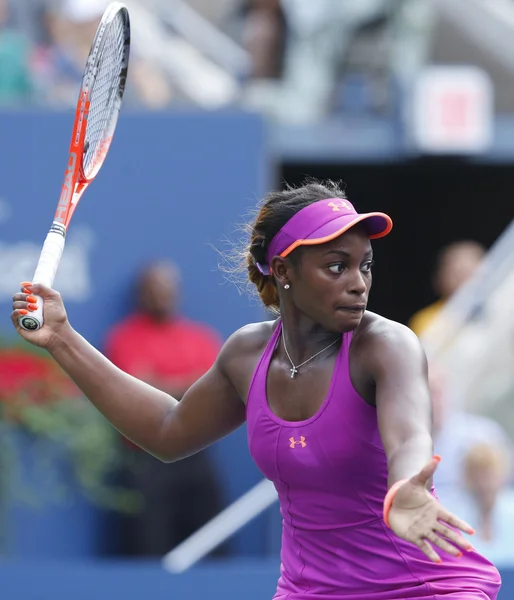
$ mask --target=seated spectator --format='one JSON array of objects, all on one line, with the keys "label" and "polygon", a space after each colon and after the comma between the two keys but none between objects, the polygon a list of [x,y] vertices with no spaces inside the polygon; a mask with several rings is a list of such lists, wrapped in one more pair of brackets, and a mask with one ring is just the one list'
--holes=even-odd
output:
[{"label": "seated spectator", "polygon": [[455,242],[443,248],[439,253],[433,278],[433,287],[438,297],[437,301],[414,314],[407,325],[420,337],[425,333],[450,297],[465,283],[471,278],[481,263],[485,255],[485,248],[477,242],[468,240]]},{"label": "seated spectator", "polygon": [[252,64],[252,70],[249,76],[253,79],[274,79],[280,77],[285,40],[285,25],[280,0],[252,0],[247,2],[244,8],[245,20],[243,31],[243,43],[250,55]]},{"label": "seated spectator", "polygon": [[30,42],[19,32],[10,26],[10,13],[8,0],[0,0],[0,106],[19,107],[29,103],[33,98],[33,87],[30,68],[31,48]]},{"label": "seated spectator", "polygon": [[42,21],[46,30],[44,43],[40,44],[35,54],[34,61],[34,69],[40,91],[49,105],[58,108],[76,106],[79,88],[87,58],[97,26],[107,3],[103,0],[92,0],[88,3],[80,0],[65,0],[61,3],[50,4],[43,13]]},{"label": "seated spectator", "polygon": [[510,439],[500,424],[487,416],[467,412],[455,406],[449,394],[451,393],[445,382],[442,372],[431,364],[429,380],[433,410],[433,435],[435,451],[443,457],[434,478],[439,496],[445,495],[447,489],[451,491],[464,485],[463,462],[465,457],[473,447],[494,440],[508,451],[512,452]]},{"label": "seated spectator", "polygon": [[488,442],[476,445],[469,449],[464,459],[462,472],[464,481],[464,487],[447,491],[439,497],[449,511],[458,511],[459,516],[475,528],[476,534],[471,538],[474,548],[500,568],[514,566],[514,490],[506,486],[509,470],[509,460],[507,452],[496,440],[492,439]]},{"label": "seated spectator", "polygon": [[[75,107],[86,61],[99,22],[108,4],[108,0],[64,0],[47,9],[43,19],[46,30],[46,42],[40,45],[35,54],[33,65],[41,93],[50,105],[56,107]],[[130,63],[130,74],[124,99],[124,106],[141,107],[152,109],[158,109],[168,106],[172,99],[171,88],[158,67],[147,60],[143,60],[132,52]]]},{"label": "seated spectator", "polygon": [[[151,265],[142,272],[137,287],[137,310],[113,328],[107,337],[106,354],[119,368],[180,399],[188,388],[213,365],[221,345],[220,338],[208,327],[180,316],[178,310],[180,277],[177,269],[172,263],[159,263]],[[220,489],[208,452],[202,452],[173,464],[165,464],[131,444],[126,444],[131,466],[124,475],[125,484],[141,493],[145,503],[141,513],[128,519],[122,528],[126,539],[121,552],[131,555],[161,556],[192,534],[221,510]]]},{"label": "seated spectator", "polygon": [[[390,87],[397,87],[404,94],[408,92],[419,71],[428,61],[434,11],[431,3],[419,0],[318,0],[309,2],[304,0],[247,0],[248,12],[245,42],[254,63],[253,79],[249,81],[244,96],[245,103],[266,113],[279,121],[302,123],[317,122],[326,118],[335,112],[353,110],[370,113],[378,108],[384,111],[384,96],[391,94]],[[357,50],[355,42],[359,38],[368,38],[368,43],[358,44],[364,52]],[[349,57],[354,67],[360,65],[356,72],[348,63]],[[276,81],[278,65],[280,69],[280,81]]]}]

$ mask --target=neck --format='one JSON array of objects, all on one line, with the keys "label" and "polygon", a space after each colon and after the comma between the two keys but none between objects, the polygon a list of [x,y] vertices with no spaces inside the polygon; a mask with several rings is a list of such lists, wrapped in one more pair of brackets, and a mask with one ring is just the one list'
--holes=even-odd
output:
[{"label": "neck", "polygon": [[[282,334],[291,358],[296,365],[308,359],[315,354],[332,343],[341,338],[341,334],[325,330],[312,320],[302,316],[283,315],[282,320]],[[334,344],[334,348],[337,348],[337,344]]]},{"label": "neck", "polygon": [[171,322],[174,320],[174,316],[171,314],[165,313],[161,313],[146,312],[142,313],[144,314],[153,322],[157,324],[162,324],[166,323]]}]

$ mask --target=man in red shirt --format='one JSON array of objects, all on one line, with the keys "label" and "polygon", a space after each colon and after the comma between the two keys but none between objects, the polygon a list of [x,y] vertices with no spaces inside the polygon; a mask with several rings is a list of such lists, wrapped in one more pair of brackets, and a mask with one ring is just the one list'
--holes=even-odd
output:
[{"label": "man in red shirt", "polygon": [[[184,318],[178,312],[180,277],[177,268],[172,263],[154,263],[142,272],[137,285],[137,311],[113,327],[106,339],[106,354],[119,368],[180,399],[188,388],[213,365],[221,346],[220,337],[207,326]],[[161,556],[186,538],[219,512],[221,505],[218,483],[208,454],[203,452],[173,464],[165,464],[129,443],[129,459],[133,466],[125,472],[126,483],[141,493],[145,502],[142,511],[125,522],[122,534],[126,539],[122,550],[125,555]]]}]

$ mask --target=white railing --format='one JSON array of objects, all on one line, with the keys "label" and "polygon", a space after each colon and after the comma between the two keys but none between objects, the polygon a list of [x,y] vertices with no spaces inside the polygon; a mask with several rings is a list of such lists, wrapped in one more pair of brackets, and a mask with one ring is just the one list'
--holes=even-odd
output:
[{"label": "white railing", "polygon": [[[132,30],[132,44],[136,54],[159,65],[182,94],[197,106],[207,109],[215,109],[236,103],[240,97],[241,87],[237,76],[218,64],[177,31],[172,31],[157,13],[140,0],[124,0],[131,14]],[[243,61],[239,55],[238,61]],[[215,39],[219,42],[219,37]]]},{"label": "white railing", "polygon": [[276,502],[278,498],[276,490],[271,482],[264,479],[227,508],[166,555],[163,559],[163,565],[165,569],[173,573],[180,573],[185,571],[207,555],[210,551],[219,546],[235,533]]},{"label": "white railing", "polygon": [[482,413],[500,420],[510,435],[514,437],[512,402],[514,401],[514,219],[488,253],[481,267],[471,281],[458,292],[447,304],[422,339],[429,361],[444,371],[445,382],[451,392],[448,399],[454,409]]},{"label": "white railing", "polygon": [[489,54],[493,60],[511,72],[514,72],[514,2],[510,0],[433,0],[439,13],[450,19],[454,25],[460,29],[476,46]]},{"label": "white railing", "polygon": [[184,0],[167,0],[163,2],[154,3],[162,20],[185,39],[207,56],[211,58],[219,65],[232,74],[239,77],[248,75],[251,67],[251,60],[249,54],[231,38],[226,35],[208,20],[196,11]]}]

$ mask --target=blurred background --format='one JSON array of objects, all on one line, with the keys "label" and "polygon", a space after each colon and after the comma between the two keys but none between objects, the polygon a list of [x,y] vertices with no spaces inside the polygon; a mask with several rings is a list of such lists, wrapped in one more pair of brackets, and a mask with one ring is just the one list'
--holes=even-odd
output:
[{"label": "blurred background", "polygon": [[[225,262],[257,202],[268,190],[302,182],[306,176],[346,181],[348,196],[360,211],[388,211],[396,225],[392,235],[375,243],[376,267],[370,309],[410,326],[420,337],[429,357],[436,450],[444,457],[435,481],[441,500],[478,529],[472,544],[498,565],[505,580],[501,600],[514,598],[514,474],[512,468],[514,411],[514,0],[125,0],[132,18],[132,53],[125,104],[108,160],[74,216],[55,286],[63,294],[72,324],[121,368],[179,397],[209,367],[225,338],[246,322],[268,318]],[[281,520],[272,490],[265,486],[248,453],[244,428],[200,455],[174,465],[162,465],[121,438],[44,355],[16,339],[9,319],[11,298],[19,283],[32,277],[62,181],[74,109],[85,60],[96,27],[107,3],[103,0],[0,0],[0,128],[3,147],[0,174],[0,567],[3,598],[17,600],[137,598],[271,599],[278,576]],[[181,543],[248,492],[240,508],[187,546]],[[174,548],[180,569],[164,570],[161,558]]]}]

